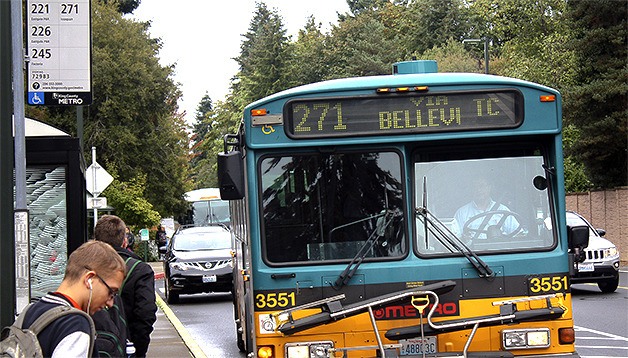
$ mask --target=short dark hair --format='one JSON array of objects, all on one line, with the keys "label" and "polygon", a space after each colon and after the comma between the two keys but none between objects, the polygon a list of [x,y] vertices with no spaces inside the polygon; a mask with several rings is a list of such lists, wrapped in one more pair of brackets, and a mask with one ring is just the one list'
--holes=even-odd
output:
[{"label": "short dark hair", "polygon": [[108,278],[114,276],[116,272],[121,272],[125,277],[126,273],[126,266],[124,261],[120,255],[109,245],[105,243],[91,240],[83,244],[78,248],[72,252],[68,259],[64,279],[71,283],[75,282],[80,279],[81,275],[88,270],[93,270],[104,278]]},{"label": "short dark hair", "polygon": [[103,215],[98,221],[94,229],[94,240],[101,241],[107,243],[115,247],[121,247],[125,237],[126,226],[123,220],[114,215]]}]

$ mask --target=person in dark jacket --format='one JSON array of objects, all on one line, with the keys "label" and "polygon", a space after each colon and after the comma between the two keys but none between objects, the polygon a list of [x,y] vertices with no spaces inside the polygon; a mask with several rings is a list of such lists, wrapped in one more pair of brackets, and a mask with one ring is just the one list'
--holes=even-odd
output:
[{"label": "person in dark jacket", "polygon": [[125,261],[128,273],[122,285],[120,295],[123,302],[129,330],[129,338],[136,348],[136,357],[145,357],[150,343],[150,335],[153,330],[153,325],[156,320],[156,301],[154,285],[154,272],[148,264],[140,260],[138,256],[122,247],[125,237],[126,226],[123,220],[113,215],[105,215],[98,220],[94,232],[94,239],[105,242],[111,245]]}]

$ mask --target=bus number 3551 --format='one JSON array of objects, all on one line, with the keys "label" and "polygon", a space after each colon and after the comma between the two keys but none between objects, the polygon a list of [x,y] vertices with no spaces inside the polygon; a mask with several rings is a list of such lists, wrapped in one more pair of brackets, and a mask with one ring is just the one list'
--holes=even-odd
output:
[{"label": "bus number 3551", "polygon": [[295,306],[295,292],[281,292],[279,293],[260,293],[256,294],[256,307],[259,309],[264,309],[283,308]]}]

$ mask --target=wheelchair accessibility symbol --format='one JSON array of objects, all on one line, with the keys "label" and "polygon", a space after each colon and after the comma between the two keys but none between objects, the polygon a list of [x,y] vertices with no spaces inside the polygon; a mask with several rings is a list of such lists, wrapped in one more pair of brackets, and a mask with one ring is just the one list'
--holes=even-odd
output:
[{"label": "wheelchair accessibility symbol", "polygon": [[261,128],[262,130],[262,132],[266,135],[268,135],[276,131],[274,129],[271,125],[265,125]]},{"label": "wheelchair accessibility symbol", "polygon": [[28,92],[28,103],[32,105],[40,105],[44,104],[44,92]]}]

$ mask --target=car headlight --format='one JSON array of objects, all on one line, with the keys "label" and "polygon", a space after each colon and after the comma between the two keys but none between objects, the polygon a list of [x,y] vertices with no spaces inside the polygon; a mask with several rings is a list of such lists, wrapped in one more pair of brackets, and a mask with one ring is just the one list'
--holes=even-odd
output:
[{"label": "car headlight", "polygon": [[510,350],[513,349],[527,349],[546,348],[550,346],[551,339],[550,338],[550,332],[548,328],[541,328],[537,329],[503,330],[502,332],[502,342],[504,349]]},{"label": "car headlight", "polygon": [[189,267],[191,266],[186,265],[188,264],[175,262],[174,263],[170,263],[170,266],[171,270],[185,271],[191,268]]},{"label": "car headlight", "polygon": [[618,251],[616,247],[612,247],[604,250],[604,257],[606,258],[616,256],[618,255]]}]

